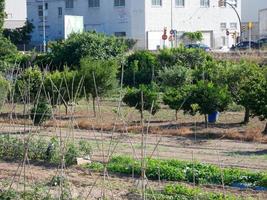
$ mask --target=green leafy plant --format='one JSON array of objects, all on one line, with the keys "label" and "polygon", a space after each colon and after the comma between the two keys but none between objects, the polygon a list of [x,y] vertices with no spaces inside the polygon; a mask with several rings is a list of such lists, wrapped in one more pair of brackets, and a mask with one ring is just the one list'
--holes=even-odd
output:
[{"label": "green leafy plant", "polygon": [[[154,115],[159,109],[160,108],[158,100],[158,95],[157,91],[153,85],[149,86],[144,85],[140,85],[139,88],[128,88],[128,90],[127,92],[123,98],[123,102],[127,104],[127,105],[136,109],[139,110],[139,111],[141,115],[141,121],[143,118],[143,111],[147,111],[152,113]],[[143,97],[143,102],[142,100]]]},{"label": "green leafy plant", "polygon": [[[158,180],[158,179],[170,181],[181,181],[194,182],[197,184],[222,184],[222,175],[224,184],[230,186],[235,183],[242,183],[250,185],[252,187],[259,186],[266,187],[267,183],[266,180],[267,172],[252,172],[244,170],[233,168],[228,168],[222,169],[216,165],[197,163],[199,162],[188,162],[175,160],[148,159],[146,169],[146,178],[153,180]],[[135,160],[131,158],[124,156],[116,156],[118,157],[113,157],[107,165],[107,169],[109,172],[118,173],[129,175],[133,173],[137,176],[141,176],[141,165],[140,161]],[[103,164],[99,163],[93,163],[85,166],[90,169],[97,170],[103,169]]]},{"label": "green leafy plant", "polygon": [[84,79],[84,89],[86,93],[88,96],[91,95],[93,99],[93,104],[94,116],[96,116],[95,102],[97,97],[101,97],[107,94],[113,90],[117,85],[117,81],[116,77],[118,69],[118,63],[114,60],[93,60],[89,57],[81,59],[81,65],[80,76],[85,78]]},{"label": "green leafy plant", "polygon": [[42,101],[42,100],[36,104],[31,110],[31,118],[35,126],[36,125],[40,125],[47,120],[51,119],[52,115],[52,108],[50,104],[45,101]]}]

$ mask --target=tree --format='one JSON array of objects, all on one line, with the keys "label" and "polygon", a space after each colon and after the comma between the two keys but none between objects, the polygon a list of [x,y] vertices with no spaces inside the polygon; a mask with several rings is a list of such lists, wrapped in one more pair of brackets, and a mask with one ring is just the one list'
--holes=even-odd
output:
[{"label": "tree", "polygon": [[47,101],[41,100],[31,109],[31,115],[30,115],[32,120],[35,126],[36,125],[40,125],[44,122],[52,117],[52,108],[50,104]]},{"label": "tree", "polygon": [[189,95],[190,87],[191,86],[185,86],[178,89],[176,88],[169,88],[164,92],[163,99],[164,104],[169,106],[171,109],[175,110],[175,112],[176,122],[178,119],[178,111],[183,108],[183,106],[187,99]]},{"label": "tree", "polygon": [[[265,66],[263,70],[263,75],[265,75],[265,77],[255,86],[254,87],[254,94],[252,99],[251,97],[251,102],[249,108],[251,109],[252,113],[254,116],[258,116],[261,120],[266,120],[267,118],[267,69]],[[267,121],[266,123],[264,131],[263,129],[263,134],[267,134]]]},{"label": "tree", "polygon": [[58,71],[54,71],[50,73],[46,74],[44,82],[45,93],[47,98],[53,106],[54,105],[59,105],[63,104],[65,107],[65,112],[67,115],[68,111],[68,105],[75,102],[81,97],[83,80],[78,73],[78,71],[71,71],[66,68],[63,72]]},{"label": "tree", "polygon": [[19,28],[13,29],[4,29],[3,33],[4,37],[8,38],[12,43],[16,45],[27,44],[30,42],[31,38],[31,34],[34,28],[34,26],[31,22],[27,21],[26,21],[24,26]]},{"label": "tree", "polygon": [[43,76],[41,70],[37,67],[30,67],[23,71],[18,77],[15,83],[15,97],[17,101],[23,101],[25,105],[26,104],[29,103],[33,103],[35,104],[39,99],[40,95],[43,85]]},{"label": "tree", "polygon": [[9,83],[5,78],[0,75],[0,110],[3,104],[6,99],[7,95],[9,91]]},{"label": "tree", "polygon": [[199,49],[198,49],[180,47],[178,48],[165,49],[161,50],[157,56],[157,59],[161,68],[166,67],[170,67],[175,65],[179,65],[193,69],[196,69],[205,65],[207,61],[213,60],[213,58],[208,54],[206,52]]},{"label": "tree", "polygon": [[138,110],[139,110],[141,117],[141,122],[143,119],[143,111],[151,111],[151,114],[154,115],[159,109],[160,108],[158,100],[158,93],[154,86],[150,85],[140,85],[139,88],[128,88],[127,92],[123,98],[123,102],[129,106],[129,107],[133,107]]},{"label": "tree", "polygon": [[183,38],[184,37],[190,40],[191,43],[199,42],[203,40],[203,36],[202,32],[198,31],[194,32],[186,32],[183,34]]},{"label": "tree", "polygon": [[127,51],[132,48],[134,42],[130,43],[128,39],[119,38],[114,36],[108,36],[101,33],[91,32],[84,32],[82,33],[74,33],[69,36],[67,40],[63,41],[54,42],[49,44],[49,48],[51,49],[51,53],[48,54],[48,58],[47,62],[53,66],[57,67],[58,69],[62,69],[63,66],[66,65],[72,69],[80,66],[80,59],[86,57],[90,57],[96,60],[102,60],[118,58]]},{"label": "tree", "polygon": [[187,84],[191,83],[192,79],[192,70],[189,68],[183,66],[177,65],[175,65],[171,67],[165,67],[161,70],[159,71],[158,80],[158,81],[162,87],[168,87],[179,88]]},{"label": "tree", "polygon": [[[205,81],[200,81],[193,85],[192,85],[189,92],[186,100],[182,107],[185,113],[190,113],[188,114],[195,115],[197,111],[198,112],[202,115],[206,116],[205,117],[205,127],[207,127],[208,126],[207,115],[212,114],[212,113],[217,111],[221,112],[225,110],[230,102],[231,102],[231,98],[229,93],[226,87],[217,86],[211,82]],[[192,105],[198,105],[195,110]]]},{"label": "tree", "polygon": [[3,29],[2,29],[4,24],[4,20],[6,15],[5,12],[5,0],[0,0],[0,36],[2,33]]},{"label": "tree", "polygon": [[141,50],[143,51],[137,51],[127,57],[125,66],[124,71],[124,84],[128,86],[137,86],[141,84],[152,84],[150,83],[154,80],[156,73],[157,75],[158,69],[156,59],[156,55],[152,52],[145,50]]},{"label": "tree", "polygon": [[117,80],[116,78],[118,70],[118,65],[117,61],[113,60],[93,60],[89,57],[90,58],[85,58],[81,59],[80,65],[81,65],[80,75],[84,78],[84,89],[87,95],[91,95],[93,99],[93,104],[94,116],[96,116],[95,101],[97,97],[100,97],[105,95],[112,90],[117,86]]},{"label": "tree", "polygon": [[249,121],[250,113],[250,109],[249,109],[252,105],[254,101],[255,96],[257,96],[256,91],[256,89],[260,87],[259,85],[262,81],[264,78],[262,71],[258,65],[254,63],[246,61],[242,61],[241,63],[237,64],[232,64],[227,72],[227,84],[233,98],[234,102],[245,107],[246,113],[245,111],[244,123],[248,123]]}]

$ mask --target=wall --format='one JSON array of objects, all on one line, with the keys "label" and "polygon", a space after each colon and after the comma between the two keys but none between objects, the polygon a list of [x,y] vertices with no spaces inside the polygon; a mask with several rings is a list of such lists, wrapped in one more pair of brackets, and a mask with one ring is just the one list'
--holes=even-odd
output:
[{"label": "wall", "polygon": [[[223,46],[222,41],[222,37],[226,37],[225,33],[226,33],[225,29],[221,29],[220,23],[224,22],[227,23],[227,28],[229,28],[230,32],[239,31],[239,22],[237,17],[235,13],[230,7],[222,8],[218,7],[218,0],[210,0],[210,8],[200,8],[200,0],[185,0],[185,7],[176,7],[173,0],[173,6],[171,5],[171,1],[163,1],[162,7],[154,7],[151,5],[151,1],[147,1],[146,6],[146,32],[160,32],[159,36],[159,40],[160,40],[164,27],[167,27],[169,33],[171,26],[171,7],[173,7],[172,27],[179,32],[190,32],[199,31],[203,32],[205,39],[203,42],[212,47],[217,48]],[[230,23],[237,23],[237,29],[230,29]],[[241,3],[239,0],[237,9],[240,14],[241,11]],[[229,47],[234,43],[233,39],[229,36]],[[158,45],[162,45],[162,40],[158,42]],[[168,41],[166,41],[168,47],[170,45]],[[227,44],[227,38],[225,38],[226,42]]]},{"label": "wall", "polygon": [[14,29],[15,28],[22,27],[25,23],[27,14],[26,7],[26,0],[6,0],[5,5],[5,11],[7,15],[7,17],[4,24],[4,28]]}]

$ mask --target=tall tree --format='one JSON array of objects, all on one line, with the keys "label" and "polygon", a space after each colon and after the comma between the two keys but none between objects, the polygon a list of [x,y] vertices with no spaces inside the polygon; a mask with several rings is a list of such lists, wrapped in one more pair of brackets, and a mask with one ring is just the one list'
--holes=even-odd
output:
[{"label": "tall tree", "polygon": [[95,102],[97,97],[100,97],[105,95],[109,92],[114,89],[117,84],[117,80],[116,77],[118,70],[118,65],[116,61],[114,60],[93,60],[90,58],[84,58],[82,59],[81,60],[81,68],[80,72],[82,77],[84,77],[84,89],[87,95],[91,95],[93,99],[93,104],[94,116],[96,116],[96,109]]},{"label": "tall tree", "polygon": [[5,16],[5,0],[0,0],[0,33],[2,34],[4,22]]}]

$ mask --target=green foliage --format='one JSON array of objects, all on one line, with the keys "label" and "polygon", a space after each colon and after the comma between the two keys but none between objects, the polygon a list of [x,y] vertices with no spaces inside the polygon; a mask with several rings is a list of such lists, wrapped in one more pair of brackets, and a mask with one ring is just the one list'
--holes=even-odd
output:
[{"label": "green foliage", "polygon": [[94,98],[105,95],[116,87],[117,83],[116,74],[117,76],[118,67],[118,63],[114,60],[93,60],[90,58],[83,58],[81,61],[81,69],[80,71],[81,77],[84,77],[84,88],[87,94],[91,95]]},{"label": "green foliage", "polygon": [[18,54],[17,50],[15,45],[11,43],[8,39],[0,35],[0,71],[4,71],[6,70],[6,66],[8,66],[8,63],[13,62],[16,57]]},{"label": "green foliage", "polygon": [[65,64],[71,68],[78,67],[82,58],[88,57],[99,60],[105,60],[110,59],[117,58],[127,51],[132,47],[133,43],[129,42],[129,40],[121,38],[118,38],[114,36],[107,36],[103,34],[99,33],[91,32],[85,32],[79,33],[71,34],[67,40],[63,41],[54,42],[49,45],[51,52],[48,56],[49,63],[51,62],[52,66],[60,67],[62,68]]},{"label": "green foliage", "polygon": [[31,38],[31,34],[34,28],[34,26],[31,22],[27,21],[26,21],[24,26],[19,28],[13,29],[4,29],[3,34],[3,36],[9,39],[13,44],[17,45],[24,44],[28,44],[30,42]]},{"label": "green foliage", "polygon": [[[244,61],[243,62],[233,65],[235,64],[230,65],[228,70],[227,71],[226,78],[228,87],[234,101],[236,103],[245,107],[246,108],[254,107],[255,103],[255,99],[257,99],[257,97],[261,97],[260,98],[264,96],[264,83],[265,78],[261,68],[256,64]],[[262,105],[266,105],[266,100],[265,103],[261,104]],[[260,111],[262,108],[260,109],[256,109]]]},{"label": "green foliage", "polygon": [[52,115],[52,108],[50,104],[47,102],[42,100],[36,104],[31,110],[31,118],[35,126],[36,125],[40,125],[47,120],[51,119]]},{"label": "green foliage", "polygon": [[127,58],[124,70],[124,84],[128,86],[137,86],[141,84],[151,84],[158,72],[158,66],[156,60],[156,55],[152,52],[144,50],[140,51],[137,51],[132,54],[129,56]]},{"label": "green foliage", "polygon": [[[149,112],[152,111],[153,116],[159,109],[160,108],[158,100],[158,93],[154,86],[152,86],[140,85],[139,88],[128,88],[128,90],[124,97],[123,98],[123,102],[128,105],[128,106],[133,107],[138,110],[141,114],[141,118],[143,117],[142,108],[143,107],[144,112],[145,110]],[[142,103],[141,97],[143,93],[143,106]]]},{"label": "green foliage", "polygon": [[[222,169],[216,165],[197,163],[199,162],[189,162],[173,160],[148,159],[146,163],[146,178],[153,180],[158,180],[158,179],[170,181],[179,181],[194,182],[194,180],[196,184],[222,184],[222,176],[225,185],[229,185],[230,186],[234,183],[242,183],[250,185],[251,187],[258,186],[266,187],[267,184],[266,179],[267,175],[266,172],[252,172],[244,170],[232,168],[226,168]],[[141,165],[140,161],[128,157],[122,156],[116,156],[118,157],[113,157],[107,165],[107,169],[109,172],[125,174],[129,175],[133,173],[139,176],[141,175]],[[103,169],[100,163],[95,164],[93,163],[86,166],[90,169],[99,170]]]},{"label": "green foliage", "polygon": [[6,14],[5,13],[5,0],[0,0],[0,36],[2,33],[3,27]]},{"label": "green foliage", "polygon": [[[176,111],[176,115],[178,111],[183,108],[184,103],[186,102],[189,95],[190,87],[191,86],[185,86],[179,89],[172,88],[168,88],[164,93],[163,98],[163,102],[164,104],[169,106],[172,109]],[[176,116],[176,121],[177,119],[177,114]]]},{"label": "green foliage", "polygon": [[83,80],[81,78],[78,73],[80,72],[76,71],[71,71],[66,68],[62,72],[58,71],[57,70],[50,73],[47,73],[45,77],[44,83],[46,94],[52,105],[57,105],[64,104],[66,107],[68,103],[76,102],[81,96],[82,84]]},{"label": "green foliage", "polygon": [[202,32],[198,31],[196,32],[186,32],[183,34],[183,38],[184,37],[188,38],[191,42],[196,42],[200,41],[199,42],[203,40],[203,36]]},{"label": "green foliage", "polygon": [[173,184],[171,185],[166,185],[163,190],[164,191],[155,191],[149,190],[147,195],[148,199],[161,200],[190,200],[194,199],[203,200],[242,200],[243,198],[234,195],[221,193],[215,192],[206,192],[199,188],[193,188],[178,184]]},{"label": "green foliage", "polygon": [[7,97],[7,95],[9,91],[10,87],[9,89],[9,83],[5,78],[0,75],[0,110]]},{"label": "green foliage", "polygon": [[[231,97],[226,87],[217,86],[214,84],[210,82],[202,81],[200,81],[196,84],[191,86],[187,99],[183,106],[183,110],[187,113],[194,115],[198,112],[201,114],[206,115],[210,114],[216,111],[222,112],[226,109],[228,105],[231,101]],[[196,110],[192,108],[193,103],[198,105],[198,106]]]},{"label": "green foliage", "polygon": [[66,141],[64,145],[64,151],[61,149],[60,144],[57,138],[52,138],[51,140],[47,140],[38,138],[25,139],[25,141],[21,138],[19,138],[14,136],[6,135],[0,137],[0,159],[8,160],[12,159],[13,160],[19,160],[23,159],[24,155],[25,149],[27,149],[28,155],[29,160],[38,161],[44,161],[53,164],[60,164],[61,162],[62,155],[66,156],[65,157],[65,164],[69,166],[70,165],[76,164],[76,158],[81,156],[90,155],[92,151],[89,142],[85,141],[76,143],[71,141]]},{"label": "green foliage", "polygon": [[43,78],[41,70],[37,67],[31,68],[33,67],[30,67],[23,71],[18,77],[15,83],[15,99],[18,101],[22,101],[25,103],[32,102],[36,102],[40,95],[39,95],[43,85]]},{"label": "green foliage", "polygon": [[175,65],[182,66],[193,69],[196,69],[205,65],[207,61],[211,61],[213,59],[210,55],[203,51],[199,49],[198,49],[179,47],[180,48],[165,49],[161,50],[158,55],[157,57],[159,64],[162,68],[165,67],[170,67]]},{"label": "green foliage", "polygon": [[163,70],[160,71],[158,76],[159,84],[165,88],[166,87],[180,88],[186,84],[189,84],[192,80],[192,70],[188,68],[183,66],[175,65],[176,66],[168,67],[164,67]]}]

